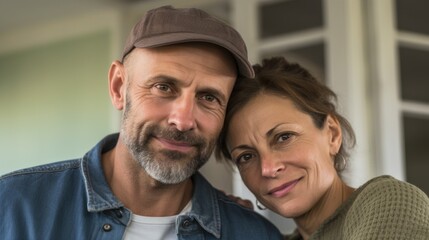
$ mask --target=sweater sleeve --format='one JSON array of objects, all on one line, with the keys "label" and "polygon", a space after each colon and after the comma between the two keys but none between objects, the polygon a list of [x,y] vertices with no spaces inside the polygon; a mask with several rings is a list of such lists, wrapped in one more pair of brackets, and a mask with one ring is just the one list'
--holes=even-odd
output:
[{"label": "sweater sleeve", "polygon": [[385,176],[371,182],[367,185],[357,197],[349,212],[346,217],[345,232],[346,239],[429,239],[429,200],[426,194],[416,187],[408,183],[397,180],[391,177]]}]

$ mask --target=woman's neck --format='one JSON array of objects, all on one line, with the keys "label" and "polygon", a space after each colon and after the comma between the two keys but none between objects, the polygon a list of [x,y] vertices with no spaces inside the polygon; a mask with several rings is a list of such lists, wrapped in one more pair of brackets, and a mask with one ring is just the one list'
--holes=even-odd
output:
[{"label": "woman's neck", "polygon": [[323,223],[327,219],[342,205],[342,203],[348,199],[355,189],[348,186],[338,177],[334,182],[331,187],[322,197],[308,212],[301,216],[294,218],[295,223],[297,224],[298,230],[303,238],[305,240],[309,238]]}]

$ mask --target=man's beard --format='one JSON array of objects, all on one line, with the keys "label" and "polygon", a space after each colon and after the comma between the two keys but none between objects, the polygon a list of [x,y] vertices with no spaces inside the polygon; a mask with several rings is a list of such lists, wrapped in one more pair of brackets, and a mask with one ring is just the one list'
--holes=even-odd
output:
[{"label": "man's beard", "polygon": [[[191,132],[181,132],[174,128],[163,128],[156,124],[145,123],[142,127],[132,129],[133,125],[129,123],[131,103],[127,100],[124,112],[121,133],[122,139],[129,150],[133,157],[150,176],[161,183],[168,184],[174,184],[182,182],[188,178],[207,162],[214,147],[214,139],[208,142],[203,138]],[[195,150],[188,154],[178,151],[164,149],[156,151],[150,147],[150,142],[152,142],[155,136],[161,138],[168,140],[181,142],[193,146]]]}]

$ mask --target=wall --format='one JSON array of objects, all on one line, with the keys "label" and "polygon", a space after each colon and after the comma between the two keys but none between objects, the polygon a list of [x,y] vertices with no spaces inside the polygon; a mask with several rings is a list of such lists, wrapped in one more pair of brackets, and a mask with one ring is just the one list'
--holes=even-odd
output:
[{"label": "wall", "polygon": [[96,32],[11,52],[0,55],[0,147],[2,154],[0,161],[0,174],[22,168],[54,161],[80,157],[100,138],[109,132],[110,104],[107,88],[107,72],[109,65],[109,46],[111,42],[108,31],[98,31]]}]

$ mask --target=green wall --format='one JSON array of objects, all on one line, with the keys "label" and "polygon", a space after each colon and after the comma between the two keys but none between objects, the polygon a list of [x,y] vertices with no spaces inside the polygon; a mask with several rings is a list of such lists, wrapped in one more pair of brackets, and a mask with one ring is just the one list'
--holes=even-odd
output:
[{"label": "green wall", "polygon": [[55,161],[81,157],[88,150],[101,138],[110,132],[111,126],[112,109],[108,95],[107,74],[111,60],[109,55],[110,43],[110,35],[108,31],[101,31],[45,45],[5,54],[0,57],[0,175],[13,170]]}]

